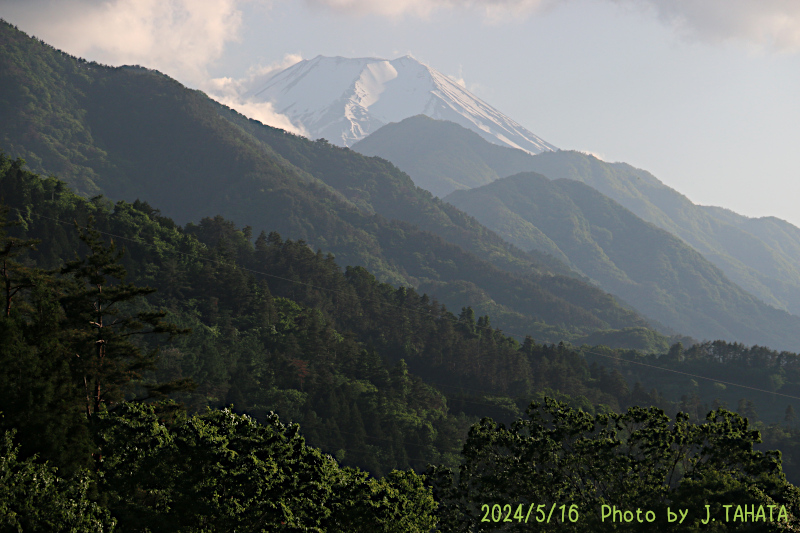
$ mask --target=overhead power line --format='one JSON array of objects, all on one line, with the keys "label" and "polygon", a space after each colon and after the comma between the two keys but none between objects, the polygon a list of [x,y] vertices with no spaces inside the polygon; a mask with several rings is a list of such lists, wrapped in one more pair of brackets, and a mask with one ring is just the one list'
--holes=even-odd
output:
[{"label": "overhead power line", "polygon": [[[620,362],[637,365],[657,370],[713,382],[772,395],[779,396],[800,401],[800,397],[776,392],[706,376],[663,367],[594,351],[579,349],[580,353],[595,355]],[[228,262],[176,250],[166,250],[177,254],[221,265],[233,266],[243,271],[327,292],[341,294],[351,297],[354,295],[335,289],[318,286],[298,280],[291,279],[238,265],[234,262]],[[384,301],[356,296],[359,301],[375,303],[423,315],[430,316],[429,312],[390,303]],[[145,246],[156,248],[154,244],[124,236],[96,229],[100,234]],[[30,215],[56,222],[60,224],[75,225],[72,223],[38,213],[24,212],[18,208],[11,207],[22,216]],[[487,394],[492,392],[453,385],[442,384],[441,386],[456,388],[481,394]],[[530,336],[505,330],[501,330],[504,334],[523,340]],[[474,328],[487,330],[491,332],[496,331],[490,326],[480,326],[475,323]],[[458,323],[458,319],[449,319],[454,323]]]}]

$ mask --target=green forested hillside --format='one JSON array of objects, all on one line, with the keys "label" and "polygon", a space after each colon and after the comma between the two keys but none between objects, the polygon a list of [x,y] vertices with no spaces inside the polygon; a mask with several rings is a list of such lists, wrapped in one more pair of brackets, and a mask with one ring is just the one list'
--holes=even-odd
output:
[{"label": "green forested hillside", "polygon": [[475,189],[458,191],[447,196],[445,200],[475,217],[514,244],[524,249],[536,248],[550,252],[599,283],[601,287],[633,305],[638,310],[673,329],[698,338],[731,339],[748,344],[761,344],[791,351],[800,345],[800,318],[768,306],[733,283],[717,268],[679,238],[641,219],[621,205],[581,182],[563,179],[551,180],[539,174],[521,173]]},{"label": "green forested hillside", "polygon": [[[147,204],[81,199],[55,178],[41,179],[5,157],[0,158],[0,182],[11,222],[0,233],[3,269],[0,359],[0,428],[5,432],[0,473],[13,490],[0,490],[0,520],[28,531],[52,531],[54,523],[98,531],[146,531],[165,527],[177,531],[272,530],[280,522],[294,529],[329,531],[428,531],[437,520],[442,531],[460,531],[465,522],[483,528],[473,503],[500,503],[494,485],[511,487],[509,475],[529,478],[515,505],[576,503],[580,512],[572,528],[603,530],[592,518],[593,495],[581,499],[524,469],[508,471],[497,459],[472,482],[475,461],[486,454],[507,453],[481,435],[492,429],[506,446],[505,428],[488,419],[473,427],[462,450],[466,429],[484,415],[509,423],[519,418],[531,399],[554,395],[583,410],[575,415],[564,405],[550,410],[557,427],[586,432],[586,412],[602,417],[631,405],[659,405],[670,413],[687,409],[696,422],[713,397],[686,396],[685,378],[655,380],[674,400],[627,379],[650,379],[637,364],[645,360],[639,352],[594,348],[597,360],[590,367],[585,350],[509,338],[467,307],[456,316],[425,295],[379,283],[362,267],[341,272],[332,257],[311,251],[305,243],[285,241],[275,232],[256,237],[219,216],[181,227]],[[777,455],[751,451],[758,438],[736,414],[716,415],[733,423],[689,424],[679,416],[674,427],[714,436],[702,449],[674,444],[673,457],[709,456],[720,461],[725,483],[693,474],[664,493],[658,467],[636,486],[598,496],[618,505],[641,497],[656,505],[714,494],[715,501],[785,505],[787,521],[797,513],[793,487],[785,482]],[[702,373],[719,364],[729,379],[746,382],[752,371],[717,355],[739,350],[720,342],[713,352],[674,346],[666,360],[651,356],[654,363],[682,369],[688,360]],[[632,456],[638,464],[658,464],[645,431],[639,449],[600,448],[539,465],[562,472],[598,453],[603,463],[619,452],[612,476],[624,475]],[[750,351],[756,368],[776,392],[799,387],[797,355]],[[789,422],[759,426],[786,450],[790,468],[800,432]],[[646,422],[667,432],[673,423],[660,410],[637,411],[620,421]],[[571,449],[560,428],[553,433],[545,420],[514,424],[547,432],[546,446]],[[767,400],[740,402],[740,410],[755,419],[757,412],[774,419]],[[517,465],[530,464],[528,451],[514,448],[508,460]],[[427,467],[427,477],[392,468]],[[156,401],[167,394],[185,403],[186,412],[178,404]],[[131,344],[124,334],[154,331]],[[590,469],[581,474],[589,482],[601,473]],[[272,412],[301,426],[284,426]],[[120,333],[107,332],[117,324],[127,324]],[[378,478],[340,464],[367,469]],[[233,409],[193,413],[228,405]],[[61,468],[54,473],[42,460]]]},{"label": "green forested hillside", "polygon": [[339,264],[365,266],[382,281],[428,289],[454,308],[471,305],[479,312],[491,312],[498,325],[523,329],[545,340],[575,339],[596,330],[646,326],[645,320],[593,286],[574,277],[557,261],[535,257],[512,247],[472,219],[416,189],[407,177],[389,165],[322,142],[313,142],[248,121],[206,97],[152,70],[130,67],[112,68],[80,61],[32,39],[4,23],[0,27],[0,111],[9,118],[0,125],[0,142],[9,155],[23,157],[35,171],[58,174],[84,195],[102,193],[111,198],[150,201],[180,224],[219,214],[258,230],[267,229],[334,254]]},{"label": "green forested hillside", "polygon": [[[514,417],[532,396],[550,389],[579,398],[585,408],[602,403],[616,409],[630,401],[628,388],[593,381],[586,362],[574,350],[508,337],[469,307],[452,314],[439,302],[408,288],[379,283],[371,273],[359,266],[342,272],[332,256],[312,251],[305,242],[285,240],[276,232],[262,233],[253,240],[250,227],[240,229],[219,215],[182,228],[143,202],[112,204],[100,197],[88,201],[74,194],[54,177],[43,181],[23,168],[20,162],[1,157],[0,188],[20,225],[9,230],[17,239],[41,239],[28,257],[37,267],[56,268],[86,250],[70,220],[84,225],[91,215],[94,225],[127,251],[119,261],[135,284],[151,286],[158,291],[147,298],[146,311],[166,309],[170,320],[193,334],[179,336],[161,350],[160,365],[152,376],[162,383],[191,378],[198,388],[178,396],[193,410],[229,404],[261,418],[274,409],[284,418],[301,422],[309,442],[339,456],[344,461],[380,474],[392,468],[451,461],[471,419],[487,412]],[[48,444],[35,434],[21,435],[26,444],[60,461],[57,442]],[[24,392],[25,384],[14,379],[12,370],[5,385]],[[22,409],[2,408],[9,423],[21,421],[13,414]],[[21,394],[19,402],[33,401]]]},{"label": "green forested hillside", "polygon": [[364,211],[413,224],[423,230],[436,234],[505,270],[526,274],[535,274],[543,270],[574,277],[574,272],[550,256],[537,251],[527,252],[512,246],[473,218],[449,204],[431,196],[427,189],[416,186],[409,176],[384,159],[363,156],[356,151],[338,148],[325,142],[314,142],[300,137],[287,135],[281,130],[269,127],[225,107],[217,107],[221,114],[253,135],[294,165],[333,188]]},{"label": "green forested hillside", "polygon": [[[245,494],[230,486],[231,504],[203,511],[204,490],[197,480],[242,468],[232,457],[258,447],[269,431],[220,414],[185,419],[168,406],[139,409],[120,402],[142,396],[158,399],[171,389],[191,412],[226,405],[250,414],[292,439],[295,433],[276,424],[269,412],[301,423],[304,438],[348,465],[356,465],[386,479],[378,483],[351,472],[336,473],[337,464],[309,449],[299,461],[286,455],[285,479],[305,479],[297,473],[324,463],[312,483],[324,483],[313,509],[296,509],[301,502],[279,484],[263,490],[284,495],[297,523],[361,520],[373,523],[382,508],[369,509],[368,501],[385,490],[413,498],[415,477],[389,473],[392,468],[424,467],[430,463],[457,465],[460,445],[468,426],[484,413],[512,419],[530,398],[550,389],[573,395],[587,410],[600,403],[616,409],[630,401],[628,389],[615,380],[594,383],[581,356],[564,348],[514,340],[489,327],[489,317],[476,318],[471,308],[455,316],[438,303],[409,289],[380,284],[362,267],[341,272],[331,256],[312,252],[304,242],[285,241],[275,232],[251,240],[250,227],[240,230],[220,216],[181,228],[143,202],[112,204],[100,197],[84,200],[54,178],[43,180],[23,169],[22,162],[0,157],[0,187],[10,208],[10,240],[1,234],[5,310],[1,321],[0,370],[2,428],[12,430],[20,451],[7,443],[3,456],[46,459],[68,477],[90,464],[102,448],[105,504],[122,524],[180,523],[188,531],[203,524],[221,532],[231,523],[247,524],[251,517],[233,512]],[[118,323],[126,317],[159,317],[192,330],[169,341],[157,335],[130,345],[107,341],[106,370],[95,365],[93,324]],[[409,506],[391,520],[425,520],[431,515],[421,492],[420,513]],[[89,510],[94,500],[81,485],[63,492]],[[131,300],[138,290],[145,283],[158,290],[145,299]],[[42,512],[60,514],[67,502],[58,499]],[[80,308],[107,310],[87,322]],[[108,516],[96,510],[85,519],[108,522]],[[229,458],[206,471],[207,457]],[[130,442],[152,443],[130,456]],[[105,275],[98,279],[88,266],[102,264]],[[266,454],[282,465],[278,449],[264,450]],[[32,474],[32,462],[11,467]],[[158,359],[141,356],[160,346]],[[256,509],[260,501],[248,500],[243,509]],[[356,492],[340,494],[340,481]],[[121,315],[111,314],[115,295]],[[141,495],[158,493],[158,504]],[[68,221],[91,225],[81,231]],[[180,451],[197,448],[196,458]],[[160,325],[156,331],[177,331]]]}]

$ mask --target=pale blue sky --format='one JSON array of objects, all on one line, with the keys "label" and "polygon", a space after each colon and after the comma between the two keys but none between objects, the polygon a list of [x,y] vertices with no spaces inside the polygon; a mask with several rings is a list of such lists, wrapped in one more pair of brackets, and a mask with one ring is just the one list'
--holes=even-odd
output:
[{"label": "pale blue sky", "polygon": [[[723,206],[750,216],[774,215],[800,225],[800,78],[800,0],[497,0],[482,2],[471,0],[268,0],[81,0],[66,4],[50,0],[16,1],[0,0],[0,17],[70,53],[109,64],[137,63],[164,71],[191,87],[208,88],[210,78],[245,78],[250,68],[277,65],[289,55],[311,58],[317,55],[376,56],[391,59],[409,53],[443,73],[462,78],[471,91],[539,136],[561,148],[595,152],[608,161],[624,161],[647,170],[697,203]],[[486,4],[496,9],[487,15]]]}]

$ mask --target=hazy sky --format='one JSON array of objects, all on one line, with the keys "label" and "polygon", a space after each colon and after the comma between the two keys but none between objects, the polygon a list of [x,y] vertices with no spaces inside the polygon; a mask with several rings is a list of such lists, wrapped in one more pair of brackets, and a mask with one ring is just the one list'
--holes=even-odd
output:
[{"label": "hazy sky", "polygon": [[[271,0],[0,0],[0,17],[70,53],[111,65],[133,63],[159,69],[189,86],[209,91],[235,87],[238,81],[291,62],[323,55],[397,57],[408,53],[444,73],[463,79],[469,90],[559,148],[590,151],[609,161],[624,161],[647,170],[697,203],[725,206],[748,216],[774,215],[800,225],[800,59],[800,0]],[[270,109],[253,109],[265,117]]]}]

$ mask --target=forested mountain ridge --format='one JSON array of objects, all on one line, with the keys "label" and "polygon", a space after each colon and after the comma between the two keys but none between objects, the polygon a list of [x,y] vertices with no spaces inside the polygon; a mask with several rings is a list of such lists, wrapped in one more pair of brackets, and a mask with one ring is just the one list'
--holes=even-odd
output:
[{"label": "forested mountain ridge", "polygon": [[[0,159],[0,187],[16,224],[8,229],[16,240],[7,250],[16,251],[28,266],[11,266],[5,273],[11,281],[9,320],[0,324],[19,341],[0,345],[0,381],[7,392],[0,401],[4,427],[16,429],[25,457],[36,453],[68,472],[87,462],[79,456],[92,447],[80,425],[80,393],[58,385],[70,375],[63,368],[56,374],[47,366],[62,352],[39,345],[46,339],[62,339],[53,332],[38,338],[37,313],[54,305],[45,292],[31,292],[29,269],[43,267],[58,270],[64,259],[87,251],[70,219],[102,229],[99,237],[127,249],[118,259],[136,285],[145,283],[159,290],[137,306],[143,313],[165,308],[168,319],[193,331],[162,346],[159,364],[146,375],[153,381],[193,380],[197,389],[176,395],[193,412],[229,404],[265,422],[273,409],[285,420],[299,421],[309,443],[323,448],[345,464],[360,466],[379,476],[393,468],[424,467],[429,463],[454,465],[466,427],[482,413],[512,419],[531,398],[549,389],[573,396],[586,410],[617,408],[634,399],[619,373],[595,381],[581,355],[564,347],[517,341],[490,327],[489,319],[466,309],[456,317],[437,302],[406,288],[382,284],[361,267],[341,272],[331,256],[312,252],[304,242],[285,241],[275,232],[250,241],[249,227],[241,231],[220,216],[181,228],[143,202],[111,204],[100,196],[88,201],[76,195],[55,178],[40,179],[3,155]],[[129,400],[141,385],[134,382],[126,393]],[[142,349],[157,347],[164,340],[144,342]],[[48,327],[57,329],[60,314],[54,314]],[[659,399],[639,391],[636,398]],[[39,238],[33,251],[28,244]],[[30,353],[20,351],[27,342]]]},{"label": "forested mountain ridge", "polygon": [[[0,126],[0,137],[10,155],[24,157],[35,171],[59,174],[85,195],[101,192],[115,199],[157,199],[160,209],[180,223],[219,213],[258,230],[266,228],[336,255],[338,264],[365,266],[383,281],[414,286],[434,293],[455,309],[471,304],[479,313],[491,313],[498,325],[525,331],[547,340],[576,339],[597,329],[646,327],[645,320],[598,289],[571,276],[558,274],[566,269],[556,261],[540,260],[512,247],[477,222],[415,189],[406,176],[385,164],[321,142],[311,142],[284,132],[251,123],[196,91],[191,91],[158,72],[132,67],[112,68],[80,61],[28,37],[4,22],[0,27],[0,92],[0,108],[9,119]],[[335,176],[320,171],[321,162],[328,168],[339,167]],[[389,199],[367,198],[373,193],[391,193]],[[386,220],[397,215],[409,222]]]},{"label": "forested mountain ridge", "polygon": [[478,188],[453,192],[444,199],[473,216],[522,249],[537,248],[559,257],[647,315],[676,330],[698,338],[728,339],[749,344],[768,345],[778,349],[793,350],[800,345],[800,318],[768,306],[733,283],[719,269],[679,238],[641,219],[618,203],[582,182],[564,179],[551,180],[541,174],[523,173],[497,180]]},{"label": "forested mountain ridge", "polygon": [[415,185],[409,176],[384,159],[363,156],[353,150],[340,150],[322,141],[314,142],[300,137],[285,135],[283,131],[266,126],[255,120],[249,119],[228,108],[220,106],[218,112],[260,140],[296,167],[328,185],[361,209],[369,213],[378,213],[387,218],[411,223],[426,231],[436,234],[505,270],[529,274],[547,272],[572,276],[576,275],[565,265],[538,251],[528,252],[515,248],[470,216],[437,198],[432,198],[428,191]]},{"label": "forested mountain ridge", "polygon": [[606,163],[588,155],[575,152],[560,152],[535,159],[535,164],[530,170],[544,174],[553,179],[564,178],[582,181],[623,205],[642,218],[676,235],[692,246],[723,271],[735,283],[772,306],[800,316],[800,229],[775,217],[748,218],[726,209],[695,205],[685,196],[663,184],[651,174],[623,163]]},{"label": "forested mountain ridge", "polygon": [[[548,390],[572,397],[584,410],[619,408],[638,403],[692,411],[698,416],[717,399],[734,405],[742,393],[738,388],[720,389],[706,380],[698,384],[684,375],[653,371],[634,362],[694,373],[788,395],[800,393],[800,360],[796,354],[721,342],[684,348],[676,343],[667,355],[603,348],[554,346],[504,334],[470,308],[453,315],[439,303],[412,289],[381,284],[363,267],[340,270],[331,256],[312,252],[304,242],[284,241],[277,233],[261,234],[253,244],[249,228],[240,229],[220,216],[181,228],[144,202],[111,204],[102,198],[82,199],[55,178],[41,179],[23,169],[22,164],[0,156],[0,187],[12,209],[8,217],[21,225],[7,229],[19,240],[42,239],[26,257],[40,267],[55,268],[84,248],[71,221],[94,219],[94,225],[127,250],[121,259],[131,281],[158,289],[148,300],[147,309],[167,308],[173,321],[192,330],[192,335],[180,336],[162,349],[159,375],[162,380],[192,378],[199,388],[183,398],[192,409],[233,403],[261,417],[271,408],[290,419],[302,421],[312,443],[321,446],[333,430],[319,417],[333,409],[340,424],[346,449],[356,450],[364,443],[346,429],[360,419],[370,428],[392,412],[422,409],[416,416],[432,416],[428,423],[458,426],[458,412],[505,417],[519,415],[531,397]],[[747,392],[765,422],[781,421],[785,405],[781,398]],[[408,372],[409,396],[387,395],[410,405],[387,410],[370,400],[376,391],[390,391],[403,381],[396,373]],[[380,461],[393,461],[394,453],[379,460],[357,459],[357,464],[381,472]],[[446,449],[445,440],[437,441],[436,449]],[[401,429],[404,424],[396,421],[388,425]],[[638,380],[648,387],[630,387]],[[451,430],[438,429],[439,438]]]},{"label": "forested mountain ridge", "polygon": [[[800,237],[800,230],[788,223],[770,217],[752,219],[738,215],[728,210],[694,205],[689,199],[663,184],[651,174],[622,163],[607,163],[580,152],[558,151],[532,156],[521,151],[491,145],[458,125],[419,116],[385,126],[355,145],[354,149],[366,154],[384,157],[408,172],[418,185],[433,189],[449,182],[442,191],[473,188],[520,172],[537,172],[551,179],[563,178],[584,182],[625,207],[641,218],[679,237],[725,273],[730,280],[771,306],[796,314],[800,312]],[[539,238],[540,249],[547,250],[564,260],[546,239]],[[528,226],[524,233],[532,235],[536,232]]]},{"label": "forested mountain ridge", "polygon": [[[380,283],[362,266],[341,271],[332,256],[314,252],[302,241],[283,240],[276,232],[260,234],[253,243],[249,228],[240,229],[220,216],[180,227],[144,202],[111,204],[100,196],[89,200],[77,196],[56,178],[41,179],[24,169],[21,162],[0,155],[0,189],[12,211],[9,218],[19,224],[7,230],[21,242],[41,240],[25,257],[32,266],[55,269],[86,248],[70,220],[84,225],[91,216],[94,226],[126,250],[120,261],[131,281],[158,289],[143,305],[144,310],[167,309],[171,321],[193,331],[162,347],[160,365],[153,375],[162,381],[192,379],[198,389],[178,395],[192,411],[232,404],[262,420],[273,409],[285,419],[301,422],[308,442],[378,475],[392,468],[451,462],[471,417],[483,412],[513,418],[530,398],[549,388],[575,397],[587,410],[600,403],[615,409],[629,402],[630,392],[619,374],[595,383],[581,355],[562,346],[538,344],[529,338],[517,340],[492,327],[488,318],[468,308],[455,315],[438,302],[409,288]],[[6,424],[26,420],[28,382],[13,378],[23,358],[7,365],[6,384],[12,392],[3,399]],[[34,433],[23,435],[26,446],[53,460],[68,461],[57,453],[61,446]],[[16,298],[10,308],[27,313],[23,298]]]},{"label": "forested mountain ridge", "polygon": [[442,196],[454,190],[476,187],[520,172],[537,172],[553,179],[565,178],[584,182],[629,209],[641,218],[681,238],[719,268],[734,282],[769,305],[800,315],[800,229],[774,217],[748,218],[722,208],[695,205],[685,196],[665,185],[650,173],[623,163],[607,163],[587,154],[571,151],[548,152],[533,156],[521,151],[492,145],[457,125],[419,116],[385,126],[352,147],[357,151],[386,158],[408,173],[417,184],[432,191],[446,183]]}]

